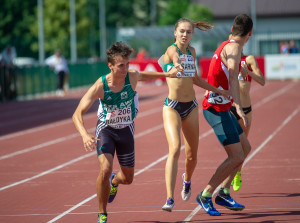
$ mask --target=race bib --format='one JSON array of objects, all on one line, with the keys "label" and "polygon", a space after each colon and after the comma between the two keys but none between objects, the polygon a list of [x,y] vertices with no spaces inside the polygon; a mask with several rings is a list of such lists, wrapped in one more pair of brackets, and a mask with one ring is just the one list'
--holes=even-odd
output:
[{"label": "race bib", "polygon": [[[183,72],[178,72],[176,76],[179,77],[194,77],[195,75],[196,70],[194,62],[194,59],[192,55],[187,55],[185,54],[180,56],[181,65],[183,68],[184,69]],[[167,67],[167,71],[169,71],[174,67],[169,65],[168,65]]]},{"label": "race bib", "polygon": [[107,113],[106,120],[105,119],[106,124],[112,127],[116,128],[120,128],[120,126],[128,125],[132,123],[132,114],[131,107],[127,107],[129,108],[125,108],[117,110],[113,110]]},{"label": "race bib", "polygon": [[[208,103],[213,104],[226,104],[232,102],[229,100],[225,97],[224,96],[211,91],[209,91],[208,100],[207,98]],[[220,86],[219,89],[222,90],[224,89]]]},{"label": "race bib", "polygon": [[[241,73],[241,71],[238,76],[238,80],[241,81],[248,81],[248,75],[247,77],[243,77]],[[241,64],[246,64],[245,61],[241,61]]]}]

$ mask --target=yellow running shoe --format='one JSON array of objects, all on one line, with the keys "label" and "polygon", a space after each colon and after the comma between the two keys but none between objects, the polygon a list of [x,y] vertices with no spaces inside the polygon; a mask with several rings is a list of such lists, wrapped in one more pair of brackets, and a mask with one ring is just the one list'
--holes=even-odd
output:
[{"label": "yellow running shoe", "polygon": [[242,182],[241,177],[241,172],[237,172],[233,180],[231,185],[233,186],[233,190],[235,191],[239,191],[241,187]]},{"label": "yellow running shoe", "polygon": [[99,213],[98,216],[98,222],[96,223],[107,223],[107,214],[105,213]]}]

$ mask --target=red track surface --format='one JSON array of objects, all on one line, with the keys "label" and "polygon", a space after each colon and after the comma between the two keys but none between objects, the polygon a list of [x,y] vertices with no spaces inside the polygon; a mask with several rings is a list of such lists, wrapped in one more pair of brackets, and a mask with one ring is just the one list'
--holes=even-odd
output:
[{"label": "red track surface", "polygon": [[[253,84],[251,93],[253,110],[253,123],[249,138],[252,145],[252,151],[244,167],[242,189],[238,192],[231,192],[232,196],[247,207],[241,212],[235,212],[216,206],[218,210],[222,212],[222,216],[214,217],[208,216],[195,201],[195,197],[205,186],[218,165],[223,161],[226,155],[204,118],[200,108],[200,138],[197,168],[192,179],[192,195],[190,200],[186,202],[182,201],[180,193],[182,187],[181,176],[184,170],[184,152],[181,154],[175,192],[175,206],[172,213],[163,212],[160,207],[165,203],[166,197],[164,170],[168,148],[162,124],[162,105],[168,91],[166,86],[144,85],[138,87],[140,98],[140,112],[136,121],[136,175],[133,183],[128,186],[120,186],[116,200],[108,205],[109,223],[118,222],[142,222],[146,223],[165,222],[300,222],[300,148],[299,137],[300,111],[300,82],[284,81],[269,82],[263,87]],[[75,91],[62,98],[50,97],[29,101],[0,104],[0,197],[0,222],[6,223],[21,222],[39,223],[43,222],[86,223],[97,221],[97,202],[95,196],[95,183],[99,167],[95,152],[89,153],[84,152],[81,138],[77,133],[71,120],[71,116],[84,92]],[[97,105],[95,104],[85,118],[85,124],[92,133],[95,127]],[[203,89],[197,89],[197,96],[200,106],[202,101]],[[115,171],[119,169],[117,160],[114,166]]]}]

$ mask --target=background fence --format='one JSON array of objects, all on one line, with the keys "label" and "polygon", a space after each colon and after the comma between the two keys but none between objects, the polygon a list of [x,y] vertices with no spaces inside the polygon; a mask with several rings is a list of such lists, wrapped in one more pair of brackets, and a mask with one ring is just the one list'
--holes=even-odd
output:
[{"label": "background fence", "polygon": [[[24,68],[18,68],[16,67],[11,70],[9,81],[7,78],[7,74],[3,68],[0,72],[1,79],[1,97],[0,99],[2,102],[18,98],[18,99],[22,99],[30,96],[37,95],[45,93],[50,93],[55,91],[57,86],[57,79],[56,75],[52,70],[45,66],[36,66],[38,67]],[[96,81],[100,76],[109,72],[109,69],[106,62],[98,62],[100,63],[86,64],[72,64],[68,65],[70,70],[69,81],[69,87],[72,88],[80,87],[89,85]]]}]

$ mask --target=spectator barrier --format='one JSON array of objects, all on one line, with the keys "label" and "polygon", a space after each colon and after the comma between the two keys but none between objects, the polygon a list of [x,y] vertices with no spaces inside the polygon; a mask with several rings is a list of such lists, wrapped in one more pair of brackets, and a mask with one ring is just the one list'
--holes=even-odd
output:
[{"label": "spectator barrier", "polygon": [[[22,98],[30,95],[34,95],[44,93],[55,92],[57,84],[57,79],[53,71],[44,65],[40,67],[22,68],[14,68],[14,77],[10,86],[18,98]],[[272,55],[258,56],[256,57],[258,65],[266,79],[272,80],[295,79],[300,79],[300,54],[295,55]],[[102,63],[84,64],[69,64],[70,75],[69,76],[69,87],[72,88],[87,86],[92,84],[101,76],[108,73],[109,69],[106,62],[100,62]],[[130,62],[130,69],[135,69],[139,71],[163,71],[157,62],[158,58],[152,58],[150,59],[141,60],[131,59]],[[199,64],[199,73],[202,78],[206,79],[211,57],[201,57],[197,60]],[[1,82],[2,96],[6,90],[8,86],[5,86],[3,74],[1,77]],[[15,94],[7,100],[16,99]],[[3,97],[0,98],[1,101],[3,101]],[[161,79],[160,80],[165,81],[165,79]]]}]

